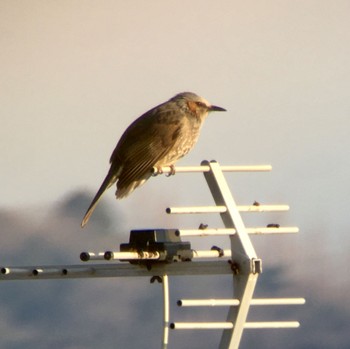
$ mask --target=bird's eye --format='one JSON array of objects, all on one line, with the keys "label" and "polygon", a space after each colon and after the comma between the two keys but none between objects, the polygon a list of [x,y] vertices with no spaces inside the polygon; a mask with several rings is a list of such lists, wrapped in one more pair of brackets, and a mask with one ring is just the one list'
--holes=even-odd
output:
[{"label": "bird's eye", "polygon": [[200,101],[196,102],[197,106],[203,108],[207,106],[202,102],[198,102]]}]

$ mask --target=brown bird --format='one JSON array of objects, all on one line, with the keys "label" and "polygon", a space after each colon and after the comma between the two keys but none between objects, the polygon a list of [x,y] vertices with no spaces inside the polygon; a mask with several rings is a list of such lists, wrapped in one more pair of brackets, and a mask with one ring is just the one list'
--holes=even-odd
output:
[{"label": "brown bird", "polygon": [[210,111],[227,111],[220,107],[212,105],[202,97],[190,92],[184,92],[176,95],[168,101],[153,108],[134,121],[126,130],[120,139],[110,158],[110,169],[100,188],[91,203],[82,221],[81,225],[83,228],[88,221],[104,191],[117,182],[116,198],[120,199],[127,196],[135,189],[146,181],[152,174],[153,167],[173,166],[176,161],[188,153],[193,147],[197,141],[202,124]]}]

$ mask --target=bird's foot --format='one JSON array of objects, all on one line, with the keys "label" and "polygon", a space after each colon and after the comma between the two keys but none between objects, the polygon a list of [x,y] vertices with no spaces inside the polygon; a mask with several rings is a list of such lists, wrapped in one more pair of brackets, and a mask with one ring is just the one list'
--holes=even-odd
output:
[{"label": "bird's foot", "polygon": [[169,165],[170,169],[169,173],[165,176],[169,177],[175,175],[176,172],[175,167],[174,165],[170,165],[170,167]]},{"label": "bird's foot", "polygon": [[[160,175],[164,173],[163,168],[162,166],[154,166],[152,169],[152,175],[155,176]],[[170,167],[170,171],[165,175],[168,177],[176,174],[175,166],[174,165],[170,165],[167,167]]]},{"label": "bird's foot", "polygon": [[152,169],[152,176],[155,176],[163,174],[163,171],[161,166],[154,166]]}]

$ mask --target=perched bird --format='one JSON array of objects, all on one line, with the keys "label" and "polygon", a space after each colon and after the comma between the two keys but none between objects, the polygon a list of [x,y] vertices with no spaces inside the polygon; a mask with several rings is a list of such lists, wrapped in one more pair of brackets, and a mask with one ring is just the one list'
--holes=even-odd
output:
[{"label": "perched bird", "polygon": [[184,92],[176,95],[168,101],[153,108],[134,121],[126,130],[120,139],[110,158],[110,169],[100,188],[91,203],[82,221],[81,225],[83,228],[88,221],[104,191],[117,182],[116,198],[120,199],[127,196],[135,189],[146,181],[152,174],[153,167],[173,166],[176,161],[188,153],[193,147],[197,141],[201,127],[209,112],[214,111],[226,111],[222,108],[212,105],[202,97],[190,92]]}]

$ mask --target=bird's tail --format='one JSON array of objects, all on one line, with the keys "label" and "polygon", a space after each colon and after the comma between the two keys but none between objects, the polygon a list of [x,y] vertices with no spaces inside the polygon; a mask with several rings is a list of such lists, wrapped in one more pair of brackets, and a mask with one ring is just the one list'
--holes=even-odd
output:
[{"label": "bird's tail", "polygon": [[84,217],[81,223],[82,228],[86,225],[95,209],[103,193],[111,186],[115,183],[118,178],[119,174],[120,173],[112,173],[112,169],[111,169],[104,180],[86,212]]}]

